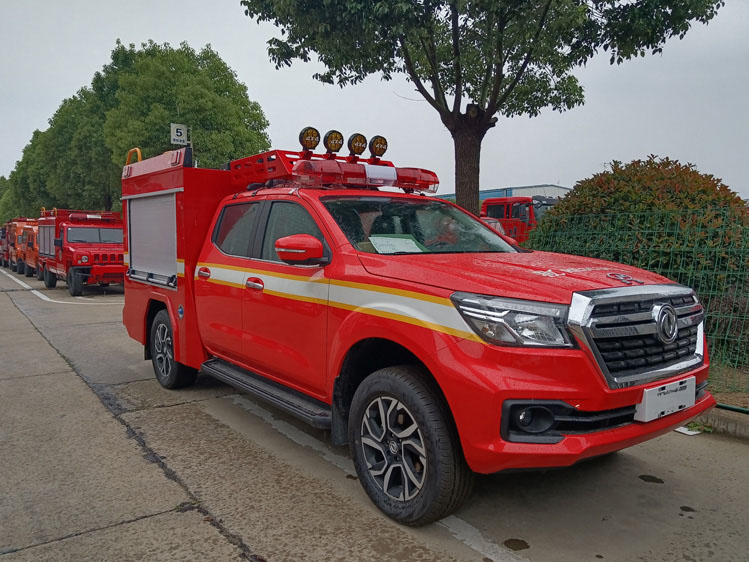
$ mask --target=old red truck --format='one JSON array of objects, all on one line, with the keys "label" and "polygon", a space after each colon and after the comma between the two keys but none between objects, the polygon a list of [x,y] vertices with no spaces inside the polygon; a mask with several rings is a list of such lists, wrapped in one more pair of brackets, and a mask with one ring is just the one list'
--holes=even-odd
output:
[{"label": "old red truck", "polygon": [[24,269],[23,257],[25,250],[21,243],[24,227],[30,219],[22,217],[12,219],[8,222],[6,227],[7,247],[7,266],[13,271],[23,273]]},{"label": "old red truck", "polygon": [[481,218],[494,219],[498,221],[507,235],[512,237],[520,244],[528,239],[530,231],[534,229],[545,213],[558,202],[557,198],[538,196],[532,197],[507,197],[489,198],[483,201],[480,212]]},{"label": "old red truck", "polygon": [[607,261],[521,250],[458,206],[422,195],[437,190],[437,175],[423,169],[399,167],[381,159],[385,139],[373,138],[371,159],[358,156],[367,140],[354,134],[349,157],[335,154],[343,137],[335,131],[326,134],[327,155],[312,152],[318,132],[305,130],[303,151],[276,150],[232,161],[226,170],[194,168],[189,147],[124,166],[122,180],[128,266],[123,320],[130,336],[142,344],[160,383],[168,389],[193,385],[199,370],[254,395],[316,427],[328,429],[335,444],[348,443],[361,484],[378,508],[399,522],[419,526],[454,512],[470,492],[474,473],[492,473],[509,469],[566,466],[639,443],[681,426],[716,403],[707,391],[708,357],[703,330],[703,309],[692,290],[651,272]]},{"label": "old red truck", "polygon": [[69,293],[73,296],[81,295],[85,286],[97,284],[104,285],[123,283],[125,271],[122,220],[120,213],[107,211],[89,211],[58,209],[42,209],[38,224],[39,266],[42,270],[42,277],[47,288],[54,288],[59,278],[66,281]]},{"label": "old red truck", "polygon": [[27,277],[31,277],[36,273],[37,269],[38,248],[37,243],[37,233],[38,229],[37,220],[29,219],[22,228],[22,233],[18,250],[18,261],[17,272],[23,274]]}]

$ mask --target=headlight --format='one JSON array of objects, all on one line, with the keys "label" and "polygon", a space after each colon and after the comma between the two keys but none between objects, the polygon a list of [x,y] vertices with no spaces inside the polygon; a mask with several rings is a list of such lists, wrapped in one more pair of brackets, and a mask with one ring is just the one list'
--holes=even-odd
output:
[{"label": "headlight", "polygon": [[88,263],[89,259],[89,257],[85,255],[79,258],[79,261],[82,263]]},{"label": "headlight", "polygon": [[484,340],[495,345],[550,347],[573,347],[574,343],[565,326],[568,310],[568,306],[531,301],[491,297],[467,293],[456,292],[450,298],[462,316],[475,332]]}]

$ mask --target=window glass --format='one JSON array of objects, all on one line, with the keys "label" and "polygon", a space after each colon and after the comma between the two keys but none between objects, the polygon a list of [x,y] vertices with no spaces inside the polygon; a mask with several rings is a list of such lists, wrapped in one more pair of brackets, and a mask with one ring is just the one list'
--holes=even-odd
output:
[{"label": "window glass", "polygon": [[519,219],[527,223],[529,214],[528,209],[528,203],[515,203],[512,207],[512,219]]},{"label": "window glass", "polygon": [[505,218],[505,204],[496,204],[487,206],[487,216],[492,218],[503,219]]},{"label": "window glass", "polygon": [[71,243],[122,244],[123,240],[123,233],[122,229],[114,228],[77,227],[71,227],[67,229],[67,241]]},{"label": "window glass", "polygon": [[224,210],[217,226],[214,241],[223,252],[230,255],[244,257],[250,257],[250,246],[253,229],[256,223],[260,207],[258,203],[228,205]]},{"label": "window glass", "polygon": [[309,234],[324,243],[324,238],[319,228],[307,210],[295,203],[278,201],[272,204],[264,236],[261,258],[273,261],[281,261],[275,251],[275,243],[277,239],[296,234]]},{"label": "window glass", "polygon": [[363,252],[386,254],[505,252],[516,251],[496,233],[474,217],[463,212],[453,206],[437,200],[378,197],[331,197],[323,199],[324,205],[354,247]]}]

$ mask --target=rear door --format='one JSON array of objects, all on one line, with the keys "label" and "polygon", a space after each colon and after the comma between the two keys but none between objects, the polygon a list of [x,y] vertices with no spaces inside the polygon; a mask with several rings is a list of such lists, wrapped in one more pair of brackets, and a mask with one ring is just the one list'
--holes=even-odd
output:
[{"label": "rear door", "polygon": [[246,292],[245,283],[248,276],[247,267],[256,230],[263,205],[262,201],[254,201],[225,204],[215,224],[211,238],[205,242],[196,267],[195,292],[196,310],[202,341],[210,353],[236,363],[245,364],[243,350],[242,302]]}]

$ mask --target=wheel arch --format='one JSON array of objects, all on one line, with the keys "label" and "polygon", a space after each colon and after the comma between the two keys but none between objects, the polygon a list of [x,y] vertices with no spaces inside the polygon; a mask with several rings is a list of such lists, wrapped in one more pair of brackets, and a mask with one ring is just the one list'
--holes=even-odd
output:
[{"label": "wheel arch", "polygon": [[342,361],[341,366],[333,386],[332,411],[332,442],[337,445],[345,445],[348,441],[347,427],[351,403],[358,387],[367,377],[379,369],[401,365],[413,365],[419,367],[423,375],[423,380],[434,393],[436,398],[441,401],[448,416],[448,422],[456,429],[455,423],[447,400],[441,387],[426,363],[405,346],[392,340],[379,337],[370,337],[358,341],[349,348]]},{"label": "wheel arch", "polygon": [[[162,300],[151,297],[148,302],[146,309],[146,313],[144,317],[145,327],[144,325],[145,331],[144,360],[148,360],[152,359],[150,347],[151,337],[151,330],[154,319],[160,310],[166,310],[173,327],[175,324],[172,311],[170,309],[169,302],[166,300]],[[174,345],[176,346],[176,334],[174,334],[174,329],[172,328]]]}]

